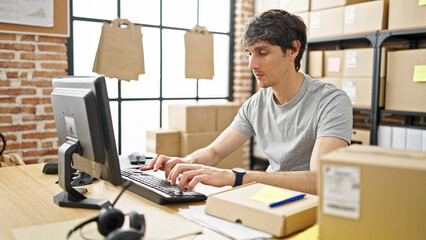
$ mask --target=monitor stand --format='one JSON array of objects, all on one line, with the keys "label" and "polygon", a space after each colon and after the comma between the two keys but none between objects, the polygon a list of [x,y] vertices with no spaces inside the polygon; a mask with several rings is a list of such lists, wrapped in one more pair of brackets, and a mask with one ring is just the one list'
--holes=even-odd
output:
[{"label": "monitor stand", "polygon": [[60,146],[58,154],[58,169],[59,185],[64,191],[54,196],[54,203],[62,207],[84,208],[93,209],[98,209],[105,208],[111,206],[111,204],[108,200],[102,199],[93,199],[85,197],[83,194],[87,192],[87,188],[73,188],[71,184],[71,175],[72,169],[71,165],[72,161],[72,156],[74,153],[81,154],[80,147],[78,140],[68,138],[67,142],[64,143]]}]

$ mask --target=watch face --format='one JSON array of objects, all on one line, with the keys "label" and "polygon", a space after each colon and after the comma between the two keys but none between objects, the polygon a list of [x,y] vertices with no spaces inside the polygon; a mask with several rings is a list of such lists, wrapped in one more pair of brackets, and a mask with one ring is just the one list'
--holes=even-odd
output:
[{"label": "watch face", "polygon": [[247,171],[245,169],[241,168],[234,168],[232,170],[235,172],[240,173],[244,173]]}]

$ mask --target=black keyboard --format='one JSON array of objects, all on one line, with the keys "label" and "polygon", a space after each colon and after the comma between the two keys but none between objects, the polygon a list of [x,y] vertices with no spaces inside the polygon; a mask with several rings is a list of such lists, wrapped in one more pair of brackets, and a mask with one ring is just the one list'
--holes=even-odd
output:
[{"label": "black keyboard", "polygon": [[206,195],[193,191],[186,189],[182,192],[179,191],[178,185],[171,185],[169,181],[165,180],[149,174],[143,172],[138,169],[123,169],[121,172],[123,179],[134,183],[127,189],[141,196],[158,204],[165,205],[163,204],[173,203],[192,202],[203,201],[207,199]]}]

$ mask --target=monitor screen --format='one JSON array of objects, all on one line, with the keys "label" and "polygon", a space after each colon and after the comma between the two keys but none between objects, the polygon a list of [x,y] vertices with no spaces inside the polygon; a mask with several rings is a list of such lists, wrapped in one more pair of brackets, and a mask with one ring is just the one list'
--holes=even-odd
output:
[{"label": "monitor screen", "polygon": [[99,199],[88,199],[82,194],[87,190],[79,188],[73,188],[71,185],[71,167],[86,173],[96,178],[105,180],[115,185],[121,185],[123,182],[121,176],[119,161],[116,148],[105,78],[103,76],[85,77],[68,76],[54,78],[52,82],[53,89],[51,96],[53,110],[60,146],[58,154],[58,164],[59,184],[65,191],[54,197],[55,203],[61,206],[89,208],[100,208],[110,204],[108,201]]}]

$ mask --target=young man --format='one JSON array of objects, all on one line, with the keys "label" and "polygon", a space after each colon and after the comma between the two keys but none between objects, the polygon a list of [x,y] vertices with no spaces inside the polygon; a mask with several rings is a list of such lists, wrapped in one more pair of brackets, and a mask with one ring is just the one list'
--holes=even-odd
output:
[{"label": "young man", "polygon": [[[308,75],[298,72],[301,58],[306,46],[306,26],[300,18],[283,10],[270,10],[251,20],[244,30],[242,38],[242,43],[249,56],[249,66],[256,78],[261,89],[243,104],[233,122],[212,144],[183,158],[163,156],[153,159],[148,166],[140,170],[164,170],[166,177],[174,185],[179,178],[179,185],[182,191],[185,184],[192,190],[198,182],[219,187],[229,185],[234,186],[255,181],[258,182],[308,193],[316,194],[317,167],[320,156],[335,149],[346,146],[350,143],[352,124],[352,105],[346,93],[330,84],[311,79]],[[261,147],[269,159],[269,166],[265,172],[223,169],[212,167],[243,144],[253,135],[258,136]]]}]

